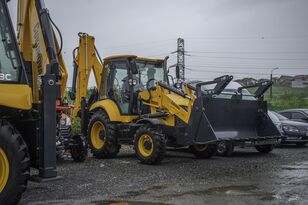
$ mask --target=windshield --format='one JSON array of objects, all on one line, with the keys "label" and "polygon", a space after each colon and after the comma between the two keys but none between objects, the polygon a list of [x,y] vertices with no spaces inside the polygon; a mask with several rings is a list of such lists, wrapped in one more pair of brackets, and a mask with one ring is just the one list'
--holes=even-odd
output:
[{"label": "windshield", "polygon": [[155,82],[160,81],[164,81],[164,74],[163,63],[158,63],[146,61],[137,61],[137,64],[139,71],[140,84],[146,89],[146,85],[149,80],[152,79],[156,79],[149,82],[149,87],[150,87],[154,86]]},{"label": "windshield", "polygon": [[269,111],[268,114],[271,120],[275,123],[276,123],[280,122],[279,118],[274,114],[274,112]]},{"label": "windshield", "polygon": [[0,47],[0,82],[14,82],[18,81],[19,76],[19,72],[21,68],[21,64],[19,60],[19,56],[16,45],[14,45],[14,37],[11,35],[13,34],[12,30],[10,26],[8,15],[6,8],[4,4],[5,1],[1,1],[0,4],[0,40],[1,38]]},{"label": "windshield", "polygon": [[275,112],[271,112],[281,121],[287,120],[289,119]]},{"label": "windshield", "polygon": [[308,115],[308,110],[303,111]]}]

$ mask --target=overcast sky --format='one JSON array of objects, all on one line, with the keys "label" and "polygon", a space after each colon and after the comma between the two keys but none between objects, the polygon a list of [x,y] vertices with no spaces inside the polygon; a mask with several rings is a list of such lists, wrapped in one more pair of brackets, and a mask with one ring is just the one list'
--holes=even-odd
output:
[{"label": "overcast sky", "polygon": [[[78,45],[77,32],[86,32],[96,37],[96,46],[103,57],[120,54],[135,54],[140,56],[160,58],[170,54],[169,66],[176,62],[176,55],[169,53],[176,50],[177,37],[185,38],[186,62],[186,77],[192,79],[210,79],[225,74],[231,74],[238,78],[247,77],[268,78],[271,69],[277,67],[276,74],[308,74],[308,0],[154,0],[48,0],[44,1],[50,12],[51,16],[61,30],[64,38],[64,46],[63,53],[69,73],[72,74],[72,49]],[[9,6],[14,13],[16,1],[12,0]]]}]

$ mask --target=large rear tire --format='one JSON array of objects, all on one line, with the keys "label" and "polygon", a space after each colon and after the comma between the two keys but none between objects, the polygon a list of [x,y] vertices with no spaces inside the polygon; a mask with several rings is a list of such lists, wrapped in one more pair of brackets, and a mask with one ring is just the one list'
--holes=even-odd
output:
[{"label": "large rear tire", "polygon": [[0,202],[4,203],[9,205],[18,203],[23,193],[26,189],[28,180],[30,175],[30,159],[28,150],[26,145],[22,137],[16,129],[9,123],[5,120],[0,120]]},{"label": "large rear tire", "polygon": [[162,161],[165,156],[166,150],[166,143],[164,134],[162,134],[161,130],[150,126],[141,126],[136,132],[134,139],[134,148],[137,158],[144,164],[150,164],[148,165],[158,164]]},{"label": "large rear tire", "polygon": [[216,154],[217,148],[216,144],[206,144],[202,145],[193,145],[189,147],[190,151],[196,156],[194,157],[200,158],[207,159],[205,158],[210,158],[214,155]]},{"label": "large rear tire", "polygon": [[114,125],[111,123],[107,114],[101,110],[99,110],[94,113],[90,120],[88,131],[88,138],[89,146],[94,157],[101,159],[104,158],[115,158],[118,153],[120,149],[120,145],[117,142],[116,133]]},{"label": "large rear tire", "polygon": [[259,146],[255,146],[256,150],[260,152],[260,153],[264,153],[265,154],[269,153],[274,149],[275,145],[257,145]]}]

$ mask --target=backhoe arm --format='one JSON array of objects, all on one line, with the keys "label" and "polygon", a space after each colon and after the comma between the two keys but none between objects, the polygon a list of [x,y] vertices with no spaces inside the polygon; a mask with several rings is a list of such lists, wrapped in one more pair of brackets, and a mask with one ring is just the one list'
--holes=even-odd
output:
[{"label": "backhoe arm", "polygon": [[79,47],[76,48],[74,54],[74,70],[72,86],[71,99],[75,101],[72,115],[73,119],[77,117],[79,112],[81,108],[81,100],[87,96],[87,90],[90,76],[92,69],[93,71],[97,88],[100,88],[101,76],[103,69],[101,58],[96,50],[94,42],[95,38],[94,37],[84,33],[79,33]]},{"label": "backhoe arm", "polygon": [[58,96],[62,98],[64,97],[67,79],[67,72],[61,52],[62,46],[58,44],[53,27],[55,25],[51,19],[47,9],[45,7],[43,0],[18,0],[18,7],[17,24],[18,28],[18,39],[19,47],[25,61],[26,70],[30,80],[30,84],[33,89],[33,95],[34,103],[38,103],[40,101],[39,96],[39,91],[40,87],[39,82],[39,76],[43,76],[46,74],[55,74],[57,82],[60,88],[60,92]]}]

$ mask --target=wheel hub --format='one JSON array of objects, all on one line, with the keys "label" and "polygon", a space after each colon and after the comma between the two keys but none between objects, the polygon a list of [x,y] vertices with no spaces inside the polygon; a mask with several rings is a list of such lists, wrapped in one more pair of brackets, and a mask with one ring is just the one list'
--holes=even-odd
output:
[{"label": "wheel hub", "polygon": [[104,125],[101,121],[95,121],[97,122],[93,123],[91,130],[91,137],[90,135],[92,145],[95,149],[99,150],[100,149],[104,146],[105,142],[106,135],[105,131],[106,132]]},{"label": "wheel hub", "polygon": [[7,157],[5,153],[1,147],[0,150],[0,194],[3,191],[8,181],[9,175],[9,162]]},{"label": "wheel hub", "polygon": [[105,139],[105,132],[104,131],[100,131],[99,136],[99,137],[103,142]]},{"label": "wheel hub", "polygon": [[150,150],[151,150],[152,146],[151,142],[149,141],[145,141],[144,144],[145,149]]},{"label": "wheel hub", "polygon": [[221,142],[217,144],[217,151],[220,152],[224,152],[226,149],[226,144],[223,142]]},{"label": "wheel hub", "polygon": [[143,157],[150,157],[152,154],[154,149],[153,144],[154,143],[153,140],[150,135],[146,134],[141,135],[138,141],[138,149],[140,153]]}]

